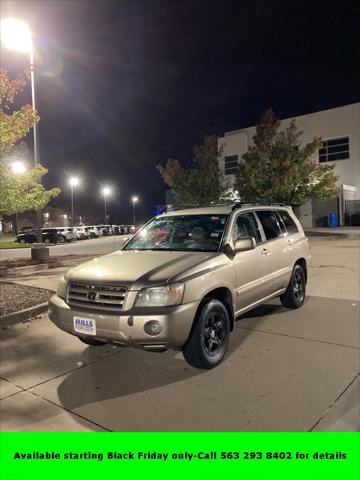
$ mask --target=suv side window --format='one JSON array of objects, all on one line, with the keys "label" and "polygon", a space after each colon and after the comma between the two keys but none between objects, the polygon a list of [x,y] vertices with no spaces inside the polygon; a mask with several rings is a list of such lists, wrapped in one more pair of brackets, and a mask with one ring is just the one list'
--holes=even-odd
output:
[{"label": "suv side window", "polygon": [[288,233],[289,234],[293,234],[298,233],[298,229],[294,221],[286,210],[278,210],[278,215],[279,213],[280,218],[285,226]]},{"label": "suv side window", "polygon": [[251,236],[255,238],[257,244],[262,242],[262,239],[256,219],[252,212],[248,212],[239,215],[236,220],[233,230],[232,238],[234,242],[242,237],[247,236]]},{"label": "suv side window", "polygon": [[275,215],[273,211],[269,210],[265,210],[261,211],[255,211],[260,221],[264,231],[267,240],[274,239],[280,237],[282,233],[279,224]]}]

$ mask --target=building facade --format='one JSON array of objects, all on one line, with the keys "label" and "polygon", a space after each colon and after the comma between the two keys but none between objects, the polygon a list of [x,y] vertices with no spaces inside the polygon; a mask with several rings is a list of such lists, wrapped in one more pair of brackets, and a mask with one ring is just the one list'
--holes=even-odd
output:
[{"label": "building facade", "polygon": [[[286,128],[290,122],[294,118],[298,127],[302,132],[301,141],[305,144],[312,141],[314,137],[321,137],[324,143],[317,155],[317,160],[321,163],[329,162],[335,165],[335,174],[339,176],[338,185],[341,190],[340,197],[323,201],[315,199],[307,201],[299,210],[299,218],[304,227],[311,227],[326,226],[328,213],[337,213],[340,225],[359,224],[360,212],[360,102],[353,104],[290,118],[282,120],[282,128]],[[251,143],[256,130],[254,126],[233,131],[227,132],[218,140],[219,152],[222,147],[222,154],[219,160],[219,167],[222,177],[227,180],[230,184],[234,184],[238,164]]]}]

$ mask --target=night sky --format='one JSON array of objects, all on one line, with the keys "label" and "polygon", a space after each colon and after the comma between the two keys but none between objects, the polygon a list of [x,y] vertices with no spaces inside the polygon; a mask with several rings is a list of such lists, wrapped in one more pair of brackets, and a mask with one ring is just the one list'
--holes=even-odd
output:
[{"label": "night sky", "polygon": [[[154,166],[174,157],[190,166],[193,145],[201,142],[204,134],[222,134],[226,131],[255,124],[262,112],[270,106],[283,118],[360,101],[360,4],[359,0],[323,1],[310,0],[266,1],[185,1],[147,0],[117,1],[27,0],[2,3],[1,17],[16,16],[28,21],[34,34],[36,53],[36,83],[38,108],[41,118],[39,129],[41,163],[50,170],[44,184],[62,187],[62,193],[51,205],[69,209],[70,197],[67,179],[71,174],[81,177],[81,185],[76,194],[76,213],[103,215],[103,200],[99,192],[102,185],[109,185],[115,191],[109,203],[110,223],[131,223],[130,196],[136,193],[139,197],[138,218],[140,223],[154,214],[156,204],[165,202],[165,186]],[[11,75],[18,73],[26,66],[26,55],[2,50],[1,62]],[[26,103],[31,103],[29,90],[23,94]]]}]

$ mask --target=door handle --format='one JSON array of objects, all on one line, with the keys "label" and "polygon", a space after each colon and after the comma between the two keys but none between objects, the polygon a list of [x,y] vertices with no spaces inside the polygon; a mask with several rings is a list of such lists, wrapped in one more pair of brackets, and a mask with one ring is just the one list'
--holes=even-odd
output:
[{"label": "door handle", "polygon": [[263,255],[268,255],[269,253],[267,249],[265,248],[263,248],[261,252]]},{"label": "door handle", "polygon": [[292,245],[293,243],[289,238],[287,241],[288,245]]}]

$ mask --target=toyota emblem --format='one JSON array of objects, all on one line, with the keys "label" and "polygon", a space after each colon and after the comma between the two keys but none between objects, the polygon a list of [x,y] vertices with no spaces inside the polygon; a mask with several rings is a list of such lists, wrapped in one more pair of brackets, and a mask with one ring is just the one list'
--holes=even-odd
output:
[{"label": "toyota emblem", "polygon": [[97,296],[97,295],[96,291],[92,290],[89,293],[88,291],[87,297],[89,301],[95,301],[95,300]]}]

